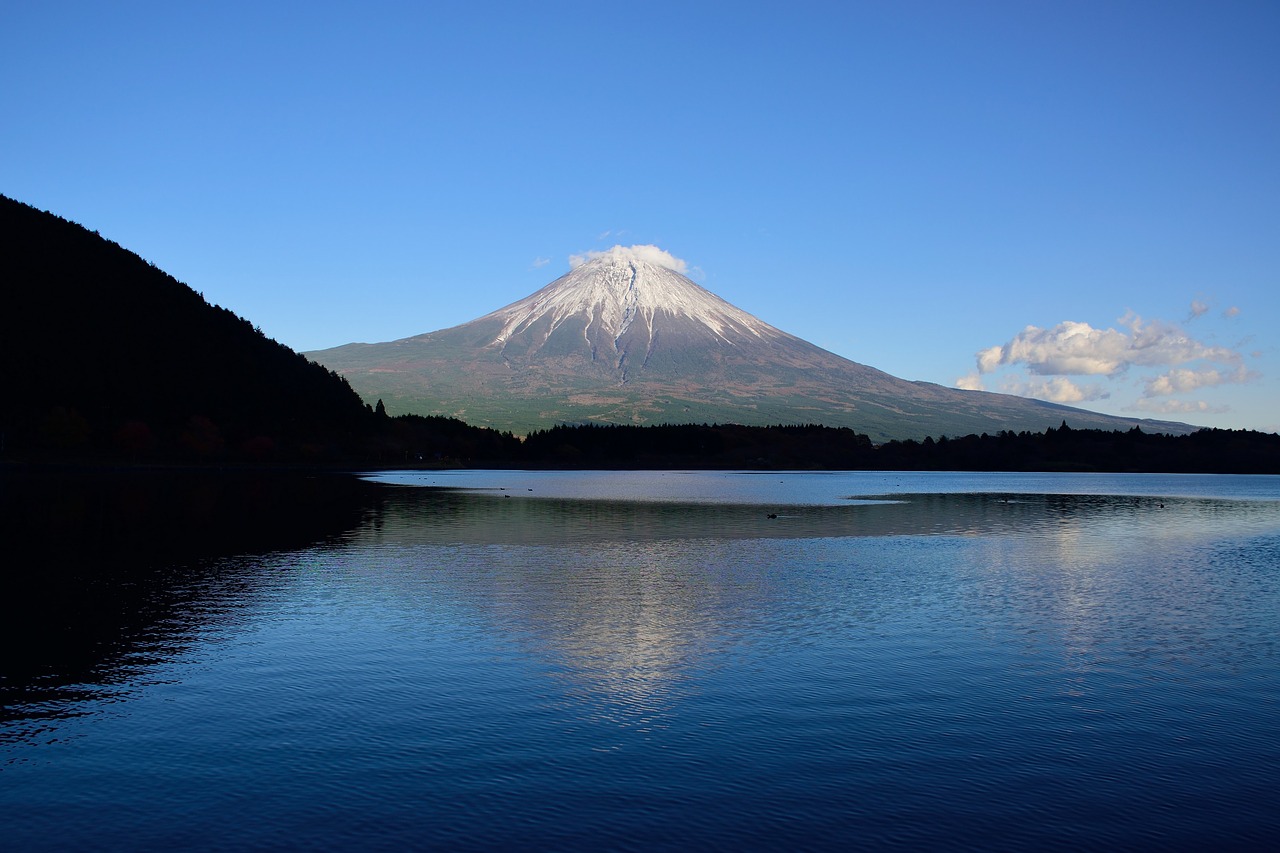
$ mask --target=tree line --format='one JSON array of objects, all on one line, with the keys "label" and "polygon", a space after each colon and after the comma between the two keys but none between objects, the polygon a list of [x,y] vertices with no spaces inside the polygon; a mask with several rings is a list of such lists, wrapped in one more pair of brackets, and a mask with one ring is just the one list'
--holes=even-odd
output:
[{"label": "tree line", "polygon": [[[523,437],[447,417],[407,415],[390,417],[381,408],[361,407],[361,416],[337,428],[321,425],[307,434],[331,436],[326,445],[260,444],[202,440],[185,433],[168,443],[120,443],[108,431],[68,447],[63,436],[42,452],[6,454],[8,458],[211,464],[309,464],[350,467],[414,468],[456,467],[556,469],[869,470],[1221,473],[1280,474],[1280,435],[1246,430],[1204,429],[1181,437],[1143,431],[1137,427],[1124,431],[1071,428],[1066,424],[1040,432],[1029,431],[906,440],[874,445],[868,436],[849,429],[810,424],[756,427],[733,424],[605,425],[560,425]],[[208,420],[204,429],[216,430],[218,425]]]},{"label": "tree line", "polygon": [[1143,432],[1138,426],[1126,431],[1072,429],[1064,422],[1039,434],[1027,431],[896,441],[874,446],[869,437],[849,429],[812,425],[749,427],[737,425],[599,426],[560,426],[532,434],[522,443],[517,461],[529,467],[887,470],[1037,471],[1215,473],[1280,473],[1280,435],[1244,430],[1203,429],[1182,437]]}]

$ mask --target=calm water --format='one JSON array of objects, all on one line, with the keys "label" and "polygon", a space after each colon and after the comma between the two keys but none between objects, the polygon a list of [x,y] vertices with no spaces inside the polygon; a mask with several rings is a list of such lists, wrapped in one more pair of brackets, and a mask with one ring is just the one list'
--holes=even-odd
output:
[{"label": "calm water", "polygon": [[1280,840],[1280,477],[1106,475],[409,472],[376,476],[368,486],[326,477],[300,483],[38,483],[0,480],[6,512],[5,648],[0,678],[0,847],[8,849],[485,849],[1258,848]]}]

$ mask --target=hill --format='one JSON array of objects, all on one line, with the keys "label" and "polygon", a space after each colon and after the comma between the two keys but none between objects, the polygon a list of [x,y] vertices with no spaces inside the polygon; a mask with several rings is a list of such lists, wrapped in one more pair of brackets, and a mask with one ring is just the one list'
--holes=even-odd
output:
[{"label": "hill", "polygon": [[363,434],[374,415],[342,378],[268,337],[243,318],[208,302],[198,293],[126,249],[81,226],[0,195],[0,271],[5,309],[0,316],[0,444],[7,455],[148,455],[217,458],[223,456],[317,458],[335,455]]}]

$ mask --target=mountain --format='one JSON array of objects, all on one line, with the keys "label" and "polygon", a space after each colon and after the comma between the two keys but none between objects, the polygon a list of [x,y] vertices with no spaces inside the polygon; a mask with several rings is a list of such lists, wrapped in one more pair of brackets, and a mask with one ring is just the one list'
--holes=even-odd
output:
[{"label": "mountain", "polygon": [[1120,418],[1016,396],[953,389],[931,383],[907,381],[841,357],[776,328],[716,296],[679,272],[674,258],[653,246],[615,247],[582,262],[565,275],[527,297],[463,325],[386,343],[352,344],[307,354],[346,378],[366,401],[383,400],[389,412],[454,416],[470,423],[523,433],[561,423],[735,423],[750,425],[817,423],[855,429],[876,441],[1002,431],[1042,430],[1066,421],[1074,428],[1128,429],[1138,424],[1147,430],[1183,435],[1196,429],[1185,424]]},{"label": "mountain", "polygon": [[273,340],[231,311],[208,304],[200,294],[122,247],[76,224],[0,195],[0,287],[5,305],[0,315],[0,452],[10,456],[53,455],[59,458],[154,455],[166,458],[314,457],[364,429],[373,416],[345,380]]}]

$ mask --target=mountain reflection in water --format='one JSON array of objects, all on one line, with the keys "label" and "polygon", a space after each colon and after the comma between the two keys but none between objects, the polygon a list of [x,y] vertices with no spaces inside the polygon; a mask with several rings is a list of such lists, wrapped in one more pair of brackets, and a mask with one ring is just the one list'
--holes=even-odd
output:
[{"label": "mountain reflection in water", "polygon": [[[42,471],[5,475],[0,497],[11,568],[5,578],[1,699],[8,710],[68,695],[95,698],[95,686],[124,685],[148,665],[180,653],[205,626],[234,619],[237,610],[286,578],[255,570],[229,570],[222,557],[264,554],[331,542],[346,550],[385,546],[407,556],[418,546],[456,546],[431,552],[435,564],[402,566],[414,583],[422,571],[441,581],[431,592],[488,608],[484,617],[557,658],[558,672],[608,700],[633,703],[673,680],[681,667],[748,628],[746,614],[767,610],[768,597],[796,594],[795,581],[757,570],[762,541],[923,535],[1004,536],[1038,541],[1071,566],[1103,551],[1136,550],[1208,529],[1246,529],[1275,521],[1275,504],[1207,498],[1005,493],[897,493],[861,495],[834,503],[770,504],[556,498],[490,487],[479,491],[367,483],[348,476],[253,472],[139,471]],[[559,555],[552,566],[520,549],[549,548]],[[394,586],[384,567],[369,583]],[[860,610],[892,606],[884,596]]]},{"label": "mountain reflection in water", "polygon": [[[916,606],[931,572],[947,573],[951,567],[937,564],[936,545],[914,550],[908,543],[851,567],[847,549],[832,540],[889,537],[971,537],[996,543],[1011,536],[1035,551],[1042,572],[1036,612],[1022,614],[1036,625],[1073,633],[1072,646],[1084,644],[1090,623],[1077,618],[1080,610],[1113,607],[1110,596],[1127,596],[1132,619],[1162,622],[1165,614],[1211,607],[1219,581],[1197,576],[1176,584],[1147,582],[1140,572],[1126,572],[1122,588],[1112,576],[1102,585],[1089,581],[1090,565],[1120,563],[1146,568],[1149,556],[1181,537],[1201,538],[1206,530],[1244,535],[1280,525],[1280,507],[1274,502],[1217,498],[1004,493],[944,493],[861,495],[838,504],[766,505],[698,502],[548,498],[512,491],[391,486],[384,494],[378,515],[347,544],[379,550],[374,586],[402,584],[416,596],[454,601],[463,609],[481,608],[484,621],[499,635],[521,638],[522,645],[553,666],[555,677],[578,684],[579,694],[623,718],[646,718],[663,707],[663,694],[679,686],[683,672],[748,639],[757,645],[770,635],[770,616],[799,607],[825,613],[826,622],[866,631],[882,618]],[[967,596],[1015,599],[1004,586],[1016,581],[1007,568],[977,575],[962,590]],[[905,554],[906,563],[882,562],[886,554]],[[857,572],[862,582],[849,586],[848,571]]]}]

